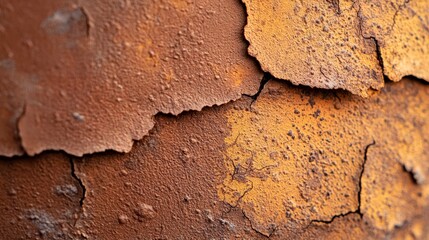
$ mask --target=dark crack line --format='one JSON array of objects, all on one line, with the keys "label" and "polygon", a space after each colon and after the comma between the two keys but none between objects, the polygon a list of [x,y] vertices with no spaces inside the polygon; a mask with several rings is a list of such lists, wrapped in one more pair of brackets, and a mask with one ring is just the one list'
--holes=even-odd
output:
[{"label": "dark crack line", "polygon": [[82,190],[82,195],[79,201],[79,204],[82,209],[86,195],[86,188],[83,182],[77,175],[75,169],[74,159],[75,158],[71,157],[68,159],[70,160],[71,170],[71,176],[77,181],[79,185]]},{"label": "dark crack line", "polygon": [[242,95],[248,97],[252,99],[251,106],[257,99],[261,93],[265,86],[269,81],[269,80],[274,79],[272,75],[270,73],[266,72],[264,72],[264,74],[261,80],[259,88],[257,92],[253,95],[244,94]]},{"label": "dark crack line", "polygon": [[250,192],[252,189],[253,191],[253,188],[254,186],[252,181],[251,180],[247,180],[250,182],[250,187],[245,190],[241,196],[240,195],[234,205],[230,204],[232,208],[237,208],[242,199],[244,198],[246,194]]},{"label": "dark crack line", "polygon": [[[363,29],[364,27],[364,21],[362,15],[362,10],[359,1],[354,0],[353,3],[352,7],[356,10],[358,22],[358,31],[362,37],[364,39],[371,40],[374,42],[376,49],[376,56],[383,75],[383,80],[386,82],[392,82],[392,80],[386,75],[385,71],[385,67],[382,55],[380,44],[378,40],[375,36],[365,36]],[[390,33],[393,29],[393,28],[396,24],[396,18],[400,11],[401,11],[408,6],[406,5],[409,4],[411,0],[405,0],[402,4],[398,6],[398,8],[395,12],[394,16],[392,20],[392,24],[390,27],[389,31],[386,35],[390,34]],[[402,78],[407,77],[412,77],[417,78],[416,76],[412,75],[405,75],[407,76],[402,76]],[[427,26],[426,26],[423,23],[425,30]],[[411,8],[409,9],[414,13],[415,13]],[[418,16],[419,18],[420,20],[420,16]]]},{"label": "dark crack line", "polygon": [[269,234],[268,235],[260,231],[253,226],[252,220],[248,217],[243,209],[241,209],[241,211],[244,217],[249,223],[252,230],[259,235],[265,238],[269,238],[274,234],[277,229],[277,227],[272,228]]},{"label": "dark crack line", "polygon": [[328,220],[311,220],[310,223],[303,229],[307,229],[314,223],[318,223],[331,224],[335,219],[340,217],[344,217],[350,214],[359,214],[359,215],[361,219],[363,218],[363,214],[361,211],[361,200],[362,184],[362,180],[365,169],[365,166],[367,162],[368,156],[368,152],[370,147],[375,145],[376,143],[374,139],[373,142],[367,145],[366,146],[364,152],[364,158],[359,176],[359,181],[358,185],[359,189],[357,195],[358,201],[358,205],[356,210],[343,213],[335,215],[330,219]]},{"label": "dark crack line", "polygon": [[384,61],[382,57],[382,55],[379,42],[378,41],[375,37],[370,37],[367,39],[371,39],[374,43],[376,48],[376,55],[378,62],[379,60],[379,65],[380,65],[383,76],[385,82],[387,81],[391,81],[387,75],[385,74],[385,70]]},{"label": "dark crack line", "polygon": [[26,154],[26,151],[23,144],[23,140],[19,126],[20,123],[24,117],[25,113],[26,115],[27,106],[25,102],[23,103],[22,109],[17,119],[15,124],[16,124],[15,128],[17,141],[18,141],[20,150],[25,154]]},{"label": "dark crack line", "polygon": [[386,34],[386,35],[390,35],[392,32],[396,24],[396,19],[400,11],[402,11],[410,1],[411,0],[406,0],[400,5],[399,5],[394,14],[392,21],[392,23],[387,33]]},{"label": "dark crack line", "polygon": [[357,213],[357,210],[353,211],[350,211],[345,213],[334,215],[331,219],[327,220],[311,220],[310,222],[305,229],[306,229],[314,223],[318,223],[331,224],[336,218],[343,217],[348,216],[346,215]]},{"label": "dark crack line", "polygon": [[[368,37],[364,35],[363,26],[363,22],[362,15],[361,10],[362,12],[361,6],[360,6],[358,1],[354,1],[353,3],[353,7],[355,8],[357,14],[358,24],[358,29],[359,33],[363,39],[371,40],[374,42],[376,49],[376,56],[383,75],[383,79],[386,83],[386,81],[391,81],[387,75],[385,73],[385,68],[381,50],[380,45],[377,38],[373,36]],[[357,5],[357,8],[354,6]]]},{"label": "dark crack line", "polygon": [[361,200],[362,184],[362,180],[365,169],[365,166],[367,162],[368,156],[368,152],[370,147],[375,145],[376,143],[374,139],[373,142],[369,144],[365,147],[364,156],[364,160],[362,164],[361,170],[359,178],[359,182],[358,199],[358,207],[356,211],[360,216],[362,219],[363,215],[361,211]]}]

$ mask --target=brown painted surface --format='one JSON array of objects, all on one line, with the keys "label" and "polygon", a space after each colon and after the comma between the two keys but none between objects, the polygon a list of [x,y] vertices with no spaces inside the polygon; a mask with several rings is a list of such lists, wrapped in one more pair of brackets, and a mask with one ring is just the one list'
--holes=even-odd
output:
[{"label": "brown painted surface", "polygon": [[[365,100],[342,91],[323,91],[297,87],[273,80],[269,81],[256,101],[246,97],[241,100],[220,107],[206,108],[199,112],[188,112],[177,116],[157,116],[156,126],[147,137],[136,143],[131,152],[126,154],[108,152],[72,159],[74,164],[74,176],[81,181],[78,197],[73,198],[74,208],[83,202],[70,230],[75,238],[102,239],[179,239],[265,238],[282,239],[286,237],[302,239],[341,239],[345,236],[351,236],[355,239],[370,238],[404,238],[427,239],[429,220],[427,216],[429,186],[427,182],[428,172],[428,134],[429,89],[427,84],[408,79],[397,83],[388,83],[382,92]],[[38,159],[2,160],[2,173],[15,174],[15,178],[31,182],[44,182],[41,188],[52,189],[61,182],[51,175],[65,175],[71,179],[69,158],[61,154],[48,154],[39,155]],[[20,183],[9,182],[6,176],[2,181],[4,186],[2,209],[7,208],[5,220],[24,215],[27,208],[21,207],[6,190],[17,189]],[[58,200],[51,200],[52,207],[47,206],[50,194],[35,195],[32,208],[42,211],[64,211],[71,208]],[[15,236],[15,228],[22,229],[35,223],[26,218],[3,230],[5,236]],[[37,169],[38,175],[17,168],[31,168],[37,163],[46,167]],[[406,162],[406,158],[418,160]],[[33,202],[24,197],[23,201]],[[63,195],[59,199],[68,199]]]},{"label": "brown painted surface", "polygon": [[244,7],[237,1],[138,1],[14,1],[0,0],[0,66],[1,134],[0,155],[10,156],[25,153],[33,155],[45,150],[63,150],[74,155],[79,155],[112,149],[128,153],[134,140],[141,139],[153,126],[153,116],[159,112],[177,114],[185,110],[199,110],[203,107],[222,104],[239,98],[243,94],[253,94],[257,91],[262,75],[255,62],[246,55],[246,44],[242,34],[245,18]]},{"label": "brown painted surface", "polygon": [[0,143],[0,169],[0,235],[2,239],[369,239],[429,239],[429,85],[419,78],[428,80],[428,2],[423,0],[399,2],[387,1],[245,1],[249,16],[245,34],[250,43],[249,51],[261,64],[263,69],[294,84],[263,75],[256,61],[247,55],[243,31],[246,20],[244,6],[239,0],[101,1],[0,1]]},{"label": "brown painted surface", "polygon": [[0,186],[1,190],[0,197],[0,235],[2,239],[72,239],[76,232],[74,225],[80,214],[80,198],[82,195],[82,190],[77,179],[72,176],[71,163],[69,157],[59,153],[47,153],[33,158],[22,158],[8,159],[2,158],[0,161]]}]

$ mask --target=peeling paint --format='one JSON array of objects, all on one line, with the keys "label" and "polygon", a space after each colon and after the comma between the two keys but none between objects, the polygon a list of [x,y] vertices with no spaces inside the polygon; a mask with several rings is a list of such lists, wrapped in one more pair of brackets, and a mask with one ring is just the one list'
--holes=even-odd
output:
[{"label": "peeling paint", "polygon": [[250,41],[249,51],[262,65],[246,54],[247,44],[242,35],[245,22],[245,6],[238,1],[179,0],[159,1],[88,1],[44,0],[6,2],[0,1],[0,83],[0,132],[0,154],[13,158],[0,157],[0,236],[6,239],[377,239],[429,239],[429,85],[422,80],[428,80],[428,2],[423,0],[403,1],[264,1],[244,0],[248,15],[245,37]]},{"label": "peeling paint", "polygon": [[384,65],[384,72],[392,81],[399,81],[403,76],[412,75],[429,81],[429,61],[427,57],[429,54],[429,2],[425,0],[399,1],[370,1],[362,0],[358,2],[360,9],[359,16],[362,20],[362,33],[365,38],[374,37],[379,43]]},{"label": "peeling paint", "polygon": [[303,85],[320,88],[335,89],[345,89],[362,96],[368,96],[372,89],[380,89],[383,85],[383,74],[376,55],[376,47],[373,41],[362,37],[360,31],[360,20],[356,17],[358,13],[352,1],[341,1],[337,7],[328,2],[312,1],[257,1],[245,0],[248,16],[248,23],[245,29],[246,39],[250,41],[249,53],[257,58],[264,70],[269,72],[276,78],[288,80],[297,85]]},{"label": "peeling paint", "polygon": [[[378,221],[389,225],[389,220],[368,212],[372,210],[381,211],[382,207],[369,203],[385,196],[386,200],[380,203],[388,208],[385,212],[393,211],[389,203],[392,197],[407,201],[410,205],[423,206],[428,196],[422,195],[418,201],[413,198],[406,200],[406,194],[417,191],[409,185],[399,185],[391,190],[371,191],[371,184],[363,176],[381,177],[379,185],[385,184],[391,186],[393,180],[387,178],[388,174],[380,175],[371,170],[369,174],[364,171],[368,148],[376,142],[384,148],[394,152],[399,156],[385,159],[386,154],[380,154],[377,158],[380,163],[396,166],[409,180],[408,173],[403,172],[401,162],[410,159],[415,159],[414,169],[420,164],[427,165],[427,139],[420,134],[426,135],[428,103],[422,100],[427,93],[426,89],[417,90],[409,88],[410,82],[394,88],[389,85],[382,95],[366,100],[342,92],[332,93],[319,92],[315,94],[285,86],[277,82],[270,81],[250,110],[234,108],[227,113],[228,123],[232,132],[225,139],[226,150],[224,159],[225,165],[230,173],[218,187],[219,198],[233,206],[241,208],[257,230],[268,237],[279,226],[293,227],[297,224],[306,225],[316,222],[330,222],[337,217],[353,213],[362,214],[367,221]],[[393,223],[386,227],[380,227],[377,223],[373,223],[373,227],[392,230],[398,220],[391,216]],[[396,209],[398,217],[404,214],[405,207],[398,199],[397,203],[401,206]],[[383,167],[377,172],[395,171],[394,167]],[[404,148],[400,147],[403,138],[409,139]],[[400,196],[394,194],[400,190],[407,192]],[[401,179],[405,176],[401,175],[393,179]],[[407,92],[400,96],[399,91]],[[401,105],[394,104],[405,100]],[[368,211],[368,205],[372,206]],[[365,210],[361,209],[362,204]]]},{"label": "peeling paint", "polygon": [[[248,97],[217,107],[205,108],[200,112],[192,111],[175,116],[157,115],[155,128],[127,154],[109,152],[89,155],[79,158],[61,154],[44,153],[35,157],[23,157],[10,160],[1,159],[2,169],[0,182],[4,190],[0,197],[4,216],[0,221],[7,224],[11,216],[23,216],[26,209],[37,209],[67,223],[66,233],[75,238],[132,238],[136,236],[146,239],[172,238],[225,239],[235,238],[244,239],[341,239],[345,236],[353,236],[357,239],[402,239],[413,236],[417,239],[428,239],[429,184],[425,180],[428,175],[427,133],[429,104],[427,98],[429,89],[425,83],[407,78],[398,83],[387,83],[381,92],[365,100],[344,91],[326,91],[294,86],[277,80],[269,80],[258,96]],[[24,219],[12,221],[9,228],[0,228],[2,236],[26,236],[25,225],[31,223]],[[67,196],[54,192],[55,186],[74,186],[79,193]],[[34,195],[34,185],[47,191]]]},{"label": "peeling paint", "polygon": [[259,1],[245,0],[248,16],[248,23],[245,29],[246,39],[250,42],[249,53],[258,59],[263,69],[277,78],[291,81],[293,84],[328,89],[344,89],[367,98],[375,90],[379,90],[384,86],[383,75],[394,81],[398,81],[405,76],[412,75],[429,81],[428,71],[429,67],[428,52],[429,41],[428,20],[428,1],[423,0],[398,2],[400,1],[305,1]]},{"label": "peeling paint", "polygon": [[[13,69],[0,67],[1,85],[6,91],[0,92],[2,111],[0,128],[2,132],[0,154],[7,156],[26,154],[34,155],[46,150],[62,150],[77,156],[111,149],[122,152],[129,152],[134,140],[142,139],[153,126],[153,117],[159,113],[177,114],[189,110],[200,110],[205,106],[219,105],[240,98],[242,94],[252,95],[257,91],[262,74],[255,61],[246,54],[247,45],[242,36],[242,29],[245,23],[245,10],[239,1],[214,2],[205,0],[191,1],[117,1],[99,2],[54,0],[48,1],[39,1],[5,3],[0,24],[4,29],[0,34],[2,41],[0,48],[0,59],[9,59],[15,64]],[[32,88],[25,86],[29,81],[19,80],[21,76],[37,76],[37,81],[31,82]],[[25,102],[26,112],[17,123],[15,117]],[[20,139],[14,133],[18,124]]]}]

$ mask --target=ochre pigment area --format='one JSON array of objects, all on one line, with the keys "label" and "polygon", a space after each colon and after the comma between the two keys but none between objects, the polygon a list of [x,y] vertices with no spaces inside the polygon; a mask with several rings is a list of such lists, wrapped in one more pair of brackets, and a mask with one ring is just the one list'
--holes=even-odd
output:
[{"label": "ochre pigment area", "polygon": [[392,81],[399,81],[403,76],[412,75],[429,81],[429,15],[429,1],[425,0],[403,1],[379,1],[359,0],[360,12],[359,16],[362,21],[362,33],[365,38],[371,38],[376,39],[379,45],[381,56],[383,60],[384,72]]},{"label": "ochre pigment area", "polygon": [[383,75],[377,56],[375,43],[370,39],[362,38],[360,31],[360,22],[357,16],[358,12],[352,1],[339,1],[338,5],[331,4],[327,1],[280,1],[276,0],[262,1],[245,0],[248,16],[248,23],[245,29],[246,39],[250,42],[249,53],[257,59],[265,71],[269,72],[276,78],[288,80],[297,85],[303,85],[320,88],[333,89],[345,89],[362,96],[368,96],[370,89],[380,89],[383,85]]},{"label": "ochre pigment area", "polygon": [[[232,109],[226,114],[231,131],[230,135],[225,139],[226,150],[224,158],[225,164],[231,173],[218,188],[219,197],[231,205],[241,208],[252,221],[256,229],[268,236],[277,228],[283,226],[307,225],[312,222],[329,221],[334,217],[353,212],[363,214],[365,221],[371,222],[374,227],[391,231],[395,226],[404,224],[407,215],[414,216],[417,212],[410,211],[410,207],[418,209],[428,201],[427,189],[427,179],[429,166],[428,143],[429,124],[428,119],[429,104],[427,100],[428,88],[418,88],[421,84],[409,81],[394,86],[390,84],[379,94],[367,100],[342,92],[311,91],[286,86],[274,81],[268,83],[257,101],[253,103],[250,110]],[[386,152],[372,156],[373,151],[368,152],[374,145]],[[365,172],[366,158],[370,159],[370,172]]]},{"label": "ochre pigment area", "polygon": [[259,61],[263,70],[271,73],[274,77],[290,81],[294,84],[329,89],[344,89],[358,95],[366,97],[374,90],[378,90],[384,85],[383,74],[388,78],[398,82],[404,76],[412,75],[429,81],[429,27],[429,1],[425,0],[409,1],[369,1],[365,0],[353,1],[285,1],[273,0],[265,1],[243,0],[246,5],[248,16],[248,22],[245,28],[245,35],[250,44],[249,53]]},{"label": "ochre pigment area", "polygon": [[0,0],[0,239],[137,239],[327,239],[366,239],[429,240],[429,0],[306,0],[143,0]]},{"label": "ochre pigment area", "polygon": [[425,239],[429,238],[428,175],[428,134],[429,86],[416,80],[406,79],[398,83],[387,83],[382,92],[365,100],[344,91],[327,91],[293,86],[285,82],[270,80],[256,100],[246,97],[222,106],[205,108],[200,112],[189,112],[174,116],[162,115],[156,118],[156,127],[127,154],[108,152],[76,158],[64,154],[44,153],[35,158],[0,159],[2,188],[0,208],[3,213],[2,236],[12,240],[15,236],[37,236],[44,239],[53,236],[70,236],[74,239],[89,239],[132,238],[138,236],[142,239],[176,238],[193,239],[264,239],[268,236],[273,239],[342,239],[345,235],[355,239]]}]

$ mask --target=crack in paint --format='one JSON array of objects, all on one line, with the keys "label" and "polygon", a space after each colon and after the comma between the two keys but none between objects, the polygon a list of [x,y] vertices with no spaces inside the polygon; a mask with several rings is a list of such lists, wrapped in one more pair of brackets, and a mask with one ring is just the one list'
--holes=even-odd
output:
[{"label": "crack in paint", "polygon": [[273,227],[274,228],[270,229],[270,233],[268,235],[260,231],[256,228],[253,225],[252,220],[248,217],[243,209],[240,209],[244,217],[249,223],[252,230],[259,235],[265,238],[269,238],[274,234],[278,227],[273,225]]},{"label": "crack in paint", "polygon": [[359,178],[359,183],[358,200],[358,207],[356,211],[360,216],[362,219],[363,215],[361,211],[361,200],[362,184],[362,180],[365,169],[365,165],[367,162],[368,156],[368,152],[370,147],[375,145],[377,141],[373,140],[373,142],[369,144],[365,147],[364,156],[364,160],[362,164],[361,170]]},{"label": "crack in paint", "polygon": [[25,115],[27,106],[25,102],[23,103],[22,109],[16,121],[15,126],[16,135],[18,144],[19,144],[20,151],[25,154],[26,152],[23,144],[22,137],[20,131],[19,125],[24,116]]},{"label": "crack in paint", "polygon": [[382,57],[382,52],[381,54],[380,46],[378,40],[374,37],[370,36],[372,37],[367,38],[373,40],[376,48],[377,61],[378,59],[379,63],[385,82],[387,81],[391,81],[387,75],[385,73],[384,61]]},{"label": "crack in paint", "polygon": [[71,157],[69,159],[71,167],[71,176],[78,182],[79,186],[80,187],[82,191],[82,195],[80,198],[79,203],[81,208],[83,208],[84,202],[86,195],[86,191],[87,191],[86,187],[83,182],[81,178],[77,176],[75,166],[74,159],[75,158]]},{"label": "crack in paint", "polygon": [[392,20],[392,24],[389,29],[389,31],[385,34],[387,35],[391,34],[392,31],[396,24],[396,19],[399,13],[402,9],[406,7],[406,5],[412,0],[404,0],[404,2],[400,5],[399,5],[397,10],[395,12]]},{"label": "crack in paint", "polygon": [[270,80],[274,79],[272,75],[268,72],[263,71],[264,74],[260,82],[260,85],[257,92],[254,94],[253,95],[243,94],[243,96],[250,97],[252,100],[250,106],[254,105],[253,104],[258,98],[265,86]]},{"label": "crack in paint", "polygon": [[335,219],[340,217],[344,217],[350,214],[358,214],[362,220],[363,214],[361,211],[361,200],[362,184],[362,180],[365,169],[365,165],[367,161],[368,157],[368,152],[370,147],[375,145],[376,143],[374,139],[373,142],[367,145],[366,146],[364,152],[364,159],[362,164],[361,171],[359,176],[359,180],[358,184],[359,188],[357,195],[358,199],[358,205],[356,210],[343,213],[335,215],[330,219],[328,220],[311,220],[309,224],[304,228],[304,230],[309,228],[313,223],[321,223],[328,224],[332,223]]}]

